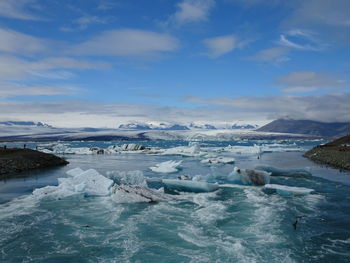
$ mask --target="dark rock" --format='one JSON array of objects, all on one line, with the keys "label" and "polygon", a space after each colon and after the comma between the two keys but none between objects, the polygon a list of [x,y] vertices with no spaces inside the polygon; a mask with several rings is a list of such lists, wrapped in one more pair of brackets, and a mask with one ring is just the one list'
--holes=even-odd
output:
[{"label": "dark rock", "polygon": [[69,163],[65,160],[52,154],[43,153],[35,150],[27,149],[12,148],[10,149],[0,149],[0,179],[8,176],[8,174],[17,173],[33,169],[41,168],[45,168],[68,164]]}]

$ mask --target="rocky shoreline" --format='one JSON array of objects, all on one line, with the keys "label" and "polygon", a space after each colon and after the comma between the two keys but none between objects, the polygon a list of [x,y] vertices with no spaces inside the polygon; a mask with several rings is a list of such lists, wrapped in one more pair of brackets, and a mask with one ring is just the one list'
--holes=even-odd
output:
[{"label": "rocky shoreline", "polygon": [[0,151],[0,179],[7,178],[11,175],[30,170],[35,169],[52,167],[56,166],[65,165],[69,163],[65,160],[55,155],[41,152],[35,150],[27,149],[12,148],[6,149],[2,148]]},{"label": "rocky shoreline", "polygon": [[347,135],[324,145],[319,145],[308,151],[304,155],[304,157],[308,158],[313,161],[322,164],[328,165],[328,166],[342,170],[350,170],[350,135]]}]

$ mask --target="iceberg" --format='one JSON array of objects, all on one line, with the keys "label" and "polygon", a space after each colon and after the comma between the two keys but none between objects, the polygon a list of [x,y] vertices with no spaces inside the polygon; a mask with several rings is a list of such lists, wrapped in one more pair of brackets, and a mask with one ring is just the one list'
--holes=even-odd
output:
[{"label": "iceberg", "polygon": [[308,177],[312,175],[310,172],[304,169],[282,169],[276,168],[269,166],[258,166],[254,168],[260,170],[262,170],[271,173],[271,176],[275,176],[294,177]]},{"label": "iceberg", "polygon": [[216,157],[212,158],[208,158],[201,160],[201,163],[212,165],[210,164],[232,164],[236,161],[235,160],[234,158],[222,157]]},{"label": "iceberg", "polygon": [[160,191],[154,190],[147,187],[140,186],[124,185],[114,185],[112,189],[112,193],[111,197],[114,202],[119,203],[132,203],[145,202],[150,203],[157,202],[163,200],[162,196]]},{"label": "iceberg", "polygon": [[274,184],[266,184],[263,188],[269,191],[276,192],[276,193],[284,196],[297,195],[305,195],[309,194],[314,191],[313,189],[301,187],[294,187],[282,185]]},{"label": "iceberg", "polygon": [[212,184],[204,182],[198,181],[187,180],[167,179],[163,179],[162,181],[166,188],[170,190],[174,190],[188,192],[193,192],[197,193],[202,192],[210,192],[215,191],[219,188],[218,184]]},{"label": "iceberg", "polygon": [[232,173],[227,178],[229,182],[240,183],[244,184],[245,185],[264,185],[269,183],[270,181],[270,173],[269,173],[265,171],[248,169],[240,169],[236,167],[235,167]]},{"label": "iceberg", "polygon": [[205,153],[202,152],[201,153],[199,144],[196,142],[189,142],[189,145],[187,146],[181,146],[165,149],[161,151],[161,154],[164,155],[179,155],[185,157],[192,157],[201,156],[205,154]]},{"label": "iceberg", "polygon": [[110,189],[113,184],[113,181],[105,177],[97,172],[96,170],[92,169],[85,171],[79,168],[77,168],[67,171],[68,178],[58,178],[58,186],[48,186],[34,190],[33,193],[34,196],[40,199],[44,198],[47,199],[58,199],[70,197],[75,196],[105,196],[110,194]]},{"label": "iceberg", "polygon": [[138,151],[143,150],[146,148],[142,145],[137,144],[133,143],[130,143],[132,144],[124,144],[120,146],[121,149],[125,151]]},{"label": "iceberg", "polygon": [[224,148],[224,152],[225,151],[231,152],[237,154],[242,154],[244,155],[249,154],[247,155],[254,154],[261,155],[263,152],[262,147],[258,145],[254,144],[256,145],[250,146],[232,146],[230,145]]},{"label": "iceberg", "polygon": [[179,162],[173,161],[164,161],[166,162],[159,163],[152,167],[149,168],[154,172],[159,173],[174,173],[178,172],[179,168],[177,168],[181,165],[182,161],[177,161]]},{"label": "iceberg", "polygon": [[106,176],[111,179],[117,184],[122,185],[130,185],[147,186],[147,183],[142,171],[138,170],[134,170],[136,171],[126,171],[128,172],[122,171],[110,171],[106,173]]}]

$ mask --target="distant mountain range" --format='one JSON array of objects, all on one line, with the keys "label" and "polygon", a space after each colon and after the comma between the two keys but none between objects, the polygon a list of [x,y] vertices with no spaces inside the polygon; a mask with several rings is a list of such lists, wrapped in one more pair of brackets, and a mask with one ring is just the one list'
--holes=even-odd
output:
[{"label": "distant mountain range", "polygon": [[45,127],[51,127],[49,128],[53,127],[49,125],[41,122],[23,121],[2,121],[1,120],[0,125],[9,126],[28,126]]},{"label": "distant mountain range", "polygon": [[240,125],[236,124],[231,125],[227,125],[224,127],[217,127],[211,124],[201,124],[191,123],[187,125],[161,123],[159,124],[143,123],[135,122],[129,122],[131,123],[121,124],[118,127],[118,129],[127,130],[206,130],[227,129],[255,129],[258,127],[257,125],[245,124]]},{"label": "distant mountain range", "polygon": [[342,123],[337,122],[331,123],[320,122],[308,120],[298,120],[282,119],[278,119],[256,130],[258,131],[269,132],[287,133],[300,134],[304,134],[330,138],[333,137],[340,137],[350,133],[350,122]]}]

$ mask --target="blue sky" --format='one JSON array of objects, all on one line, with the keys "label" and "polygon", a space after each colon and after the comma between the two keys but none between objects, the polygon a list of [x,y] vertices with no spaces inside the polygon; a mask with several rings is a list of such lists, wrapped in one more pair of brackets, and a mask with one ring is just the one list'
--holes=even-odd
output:
[{"label": "blue sky", "polygon": [[346,0],[270,1],[256,0],[130,0],[126,1],[93,0],[61,1],[51,0],[0,0],[0,120],[24,120],[43,121],[57,126],[74,127],[84,126],[105,127],[114,127],[119,123],[130,121],[163,121],[184,123],[193,122],[226,123],[242,122],[262,124],[279,117],[328,121],[350,121],[350,48],[350,2]]}]

